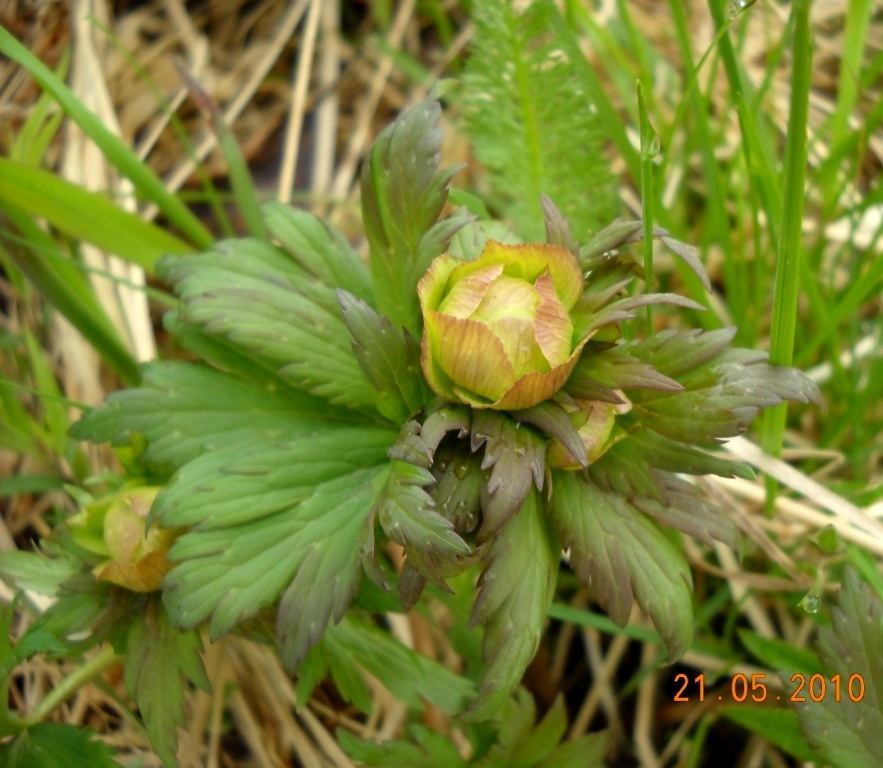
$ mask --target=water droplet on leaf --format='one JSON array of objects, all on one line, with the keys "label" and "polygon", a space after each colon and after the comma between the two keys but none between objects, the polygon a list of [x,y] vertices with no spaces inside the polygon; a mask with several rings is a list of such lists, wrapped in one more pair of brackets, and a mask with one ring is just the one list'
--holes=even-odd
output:
[{"label": "water droplet on leaf", "polygon": [[725,8],[725,15],[728,20],[733,20],[758,0],[729,0]]},{"label": "water droplet on leaf", "polygon": [[798,605],[802,609],[807,613],[813,615],[818,613],[821,605],[821,601],[818,595],[813,592],[808,592],[801,600]]}]

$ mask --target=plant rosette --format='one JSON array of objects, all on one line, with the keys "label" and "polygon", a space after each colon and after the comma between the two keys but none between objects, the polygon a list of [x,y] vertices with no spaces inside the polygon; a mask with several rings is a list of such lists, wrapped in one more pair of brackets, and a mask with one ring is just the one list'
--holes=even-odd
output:
[{"label": "plant rosette", "polygon": [[[273,202],[263,208],[269,235],[222,241],[203,254],[165,257],[157,270],[181,300],[165,324],[202,362],[152,362],[143,367],[143,385],[111,395],[104,407],[91,410],[72,430],[80,438],[138,446],[145,477],[165,472],[169,481],[152,502],[146,539],[141,512],[120,512],[120,543],[94,537],[107,561],[101,579],[169,550],[144,586],[161,587],[170,622],[183,631],[206,626],[212,640],[275,611],[278,648],[285,665],[313,684],[330,670],[336,681],[352,678],[339,644],[353,626],[341,620],[367,611],[350,603],[362,589],[361,572],[386,589],[396,586],[406,609],[416,602],[427,585],[442,600],[452,577],[471,569],[479,573],[471,623],[483,628],[484,667],[474,689],[457,702],[438,699],[441,708],[477,719],[492,717],[516,688],[539,643],[565,550],[579,579],[619,626],[626,624],[636,602],[652,621],[673,659],[688,649],[692,635],[691,569],[668,529],[737,547],[737,528],[684,475],[752,476],[750,468],[707,452],[745,429],[758,410],[784,402],[817,400],[818,388],[798,371],[767,365],[764,353],[731,347],[735,330],[664,330],[642,339],[627,325],[641,308],[657,304],[701,310],[701,305],[677,294],[633,291],[638,266],[626,246],[642,238],[642,222],[616,222],[579,245],[558,208],[544,198],[547,243],[503,245],[499,225],[458,212],[441,219],[453,170],[440,171],[440,107],[431,99],[405,113],[379,136],[362,168],[361,201],[371,260],[366,264],[339,231],[309,213]],[[657,237],[709,284],[695,251],[657,229]],[[95,512],[85,527],[116,532],[114,518]],[[403,566],[389,556],[389,540],[405,548]],[[414,701],[443,694],[421,688]],[[404,684],[394,669],[391,688]]]}]

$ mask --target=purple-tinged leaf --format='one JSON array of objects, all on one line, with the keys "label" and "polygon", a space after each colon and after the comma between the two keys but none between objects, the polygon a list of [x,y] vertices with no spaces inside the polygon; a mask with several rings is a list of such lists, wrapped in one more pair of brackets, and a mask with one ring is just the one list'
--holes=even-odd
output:
[{"label": "purple-tinged leaf", "polygon": [[739,541],[738,529],[731,519],[719,508],[705,499],[695,487],[675,476],[665,473],[665,477],[660,477],[660,482],[665,488],[666,504],[661,504],[650,499],[638,498],[632,500],[633,506],[663,524],[679,530],[712,546],[715,540],[721,542],[734,549],[738,549]]},{"label": "purple-tinged leaf", "polygon": [[[277,613],[276,632],[282,660],[288,670],[296,670],[308,650],[320,640],[330,621],[340,622],[358,587],[360,556],[359,534],[364,525],[364,519],[355,514],[340,521],[339,527],[324,537],[315,541],[297,571],[295,577],[282,596]],[[365,486],[356,493],[361,493],[362,498],[353,497],[348,503],[360,509],[370,504],[371,488]]]},{"label": "purple-tinged leaf", "polygon": [[479,544],[486,541],[504,526],[509,518],[518,511],[534,484],[541,491],[544,482],[546,443],[540,436],[527,427],[523,428],[501,413],[484,410],[474,412],[471,443],[473,452],[484,446],[484,456],[481,469],[491,469],[490,477],[482,488],[482,524],[478,537]]},{"label": "purple-tinged leaf", "polygon": [[681,552],[649,517],[636,509],[618,494],[601,491],[579,473],[555,472],[553,476],[554,491],[550,506],[553,525],[565,548],[569,548],[571,565],[585,585],[590,588],[618,626],[627,624],[634,600],[651,619],[667,647],[670,659],[680,658],[689,646],[692,636],[692,582],[689,569]]},{"label": "purple-tinged leaf", "polygon": [[570,224],[552,200],[544,195],[540,195],[541,203],[543,209],[546,233],[546,243],[554,245],[559,245],[574,253],[576,245],[573,237]]},{"label": "purple-tinged leaf", "polygon": [[[429,98],[404,113],[378,137],[362,167],[361,194],[364,225],[371,252],[370,266],[377,309],[388,317],[396,328],[405,327],[415,339],[420,336],[421,322],[416,285],[431,260],[458,226],[437,231],[430,242],[421,242],[436,222],[447,200],[447,186],[456,169],[438,172],[441,145],[440,106],[433,98]],[[419,252],[421,264],[416,263],[415,257]]]},{"label": "purple-tinged leaf", "polygon": [[395,423],[401,423],[426,404],[432,395],[425,383],[420,366],[420,346],[406,331],[395,328],[387,317],[376,313],[366,302],[339,288],[337,294],[343,319],[353,339],[352,347],[361,368],[376,393],[377,406],[381,413]]},{"label": "purple-tinged leaf", "polygon": [[664,234],[660,239],[670,250],[683,260],[686,265],[690,268],[702,283],[707,292],[711,293],[711,283],[708,275],[701,262],[698,251],[695,247],[677,240]]},{"label": "purple-tinged leaf", "polygon": [[[546,401],[531,408],[512,412],[511,416],[518,422],[530,424],[538,428],[550,437],[557,438],[569,452],[582,466],[586,466],[585,452],[586,448],[578,430],[563,407],[551,401]],[[541,480],[537,487],[542,490]]]},{"label": "purple-tinged leaf", "polygon": [[732,327],[709,331],[704,331],[697,329],[686,331],[664,330],[630,348],[629,352],[665,375],[677,380],[683,374],[709,361],[724,351],[735,336],[737,329]]},{"label": "purple-tinged leaf", "polygon": [[560,558],[560,547],[546,524],[546,517],[538,491],[530,491],[520,510],[497,534],[491,543],[486,566],[479,580],[479,592],[470,621],[471,625],[484,624],[483,655],[485,666],[478,697],[464,713],[468,719],[483,720],[493,716],[521,679],[538,646],[549,604],[554,593]]},{"label": "purple-tinged leaf", "polygon": [[580,249],[579,257],[581,265],[585,271],[590,271],[600,262],[604,260],[606,255],[623,245],[641,240],[643,224],[641,220],[624,221],[620,220],[612,223],[597,233],[584,245]]},{"label": "purple-tinged leaf", "polygon": [[434,458],[434,447],[430,448],[423,439],[421,433],[421,426],[419,422],[412,420],[404,424],[396,440],[388,450],[387,455],[390,459],[399,460],[427,469],[432,466]]},{"label": "purple-tinged leaf", "polygon": [[469,554],[471,548],[454,532],[452,523],[439,514],[434,501],[424,488],[436,482],[434,476],[427,470],[403,461],[395,460],[390,463],[389,475],[378,505],[377,518],[388,537],[408,550],[415,549],[455,556]]},{"label": "purple-tinged leaf", "polygon": [[468,407],[456,405],[446,405],[428,415],[422,424],[421,437],[431,454],[434,454],[447,432],[457,431],[460,438],[467,437],[471,426],[472,412]]},{"label": "purple-tinged leaf", "polygon": [[662,374],[651,366],[628,353],[623,346],[617,346],[596,354],[585,354],[577,365],[574,373],[583,375],[604,385],[612,390],[619,389],[623,390],[642,389],[668,391],[683,391],[684,385]]}]

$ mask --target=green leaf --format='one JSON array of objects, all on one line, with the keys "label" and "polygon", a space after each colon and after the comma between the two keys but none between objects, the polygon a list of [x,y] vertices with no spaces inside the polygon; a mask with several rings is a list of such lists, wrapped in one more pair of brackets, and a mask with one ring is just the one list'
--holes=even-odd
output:
[{"label": "green leaf", "polygon": [[485,567],[479,581],[479,592],[470,621],[472,625],[483,624],[485,628],[483,643],[484,670],[479,695],[466,712],[467,717],[474,720],[491,718],[518,684],[538,647],[547,611],[555,589],[561,552],[560,547],[546,524],[546,516],[539,493],[534,489],[528,495],[519,511],[498,531],[491,544]]},{"label": "green leaf", "polygon": [[329,628],[325,638],[338,646],[366,671],[379,680],[396,698],[412,707],[423,709],[427,701],[449,714],[458,713],[475,693],[474,684],[466,678],[457,674],[438,662],[408,648],[374,623],[348,615],[338,624]]},{"label": "green leaf", "polygon": [[419,338],[422,326],[416,287],[434,257],[441,253],[456,229],[467,221],[464,217],[430,234],[446,202],[448,182],[457,168],[438,173],[441,139],[439,103],[430,98],[404,113],[379,136],[362,168],[361,185],[363,219],[371,254],[370,267],[378,310],[389,318],[396,328],[403,327],[415,338]]},{"label": "green leaf", "polygon": [[550,507],[553,525],[564,547],[571,550],[570,564],[586,586],[591,586],[596,597],[617,624],[623,627],[628,621],[634,600],[650,618],[667,646],[670,658],[677,659],[688,649],[692,636],[692,579],[683,555],[653,521],[636,509],[617,493],[602,491],[579,474],[559,471],[553,473],[553,494]]},{"label": "green leaf", "polygon": [[73,239],[88,242],[102,250],[116,255],[152,273],[158,259],[166,253],[191,253],[193,249],[191,245],[160,228],[121,208],[106,196],[85,189],[65,180],[53,173],[0,157],[0,203],[13,205],[35,216],[43,217],[59,230]]},{"label": "green leaf", "polygon": [[48,557],[47,555],[17,550],[0,552],[0,575],[21,590],[32,591],[42,595],[51,596],[57,595],[60,585],[80,570],[82,566],[81,562],[71,557]]},{"label": "green leaf", "polygon": [[338,526],[323,538],[315,540],[300,566],[294,579],[282,596],[277,615],[277,631],[283,662],[291,670],[296,669],[309,648],[315,645],[332,619],[336,623],[341,620],[357,588],[360,571],[360,546],[359,533],[365,522],[365,516],[357,513],[366,511],[372,499],[371,488],[363,488],[359,499],[355,496],[342,506],[356,513],[339,520]]},{"label": "green leaf", "polygon": [[[391,437],[383,431],[353,430],[349,433],[331,433],[304,440],[252,446],[247,450],[234,446],[226,452],[207,456],[186,466],[157,500],[151,513],[164,527],[194,526],[174,544],[168,558],[177,564],[166,578],[165,602],[176,624],[190,628],[211,617],[210,630],[213,640],[275,600],[294,581],[305,562],[308,568],[299,584],[327,571],[326,556],[337,562],[358,556],[358,533],[373,504],[375,480],[381,469],[352,469],[382,462]],[[353,564],[346,564],[347,575],[331,594],[316,595],[318,616],[299,617],[299,621],[327,623],[330,612],[336,612],[350,586]],[[322,629],[298,628],[282,623],[278,628],[295,659],[309,639]],[[328,552],[329,543],[346,550]]]},{"label": "green leaf", "polygon": [[[883,764],[883,604],[849,566],[844,570],[842,587],[837,605],[832,608],[832,626],[820,628],[817,646],[822,662],[828,673],[827,691],[823,700],[817,703],[806,696],[806,702],[795,704],[800,720],[801,731],[820,759],[841,768],[868,768]],[[835,700],[830,679],[835,673],[841,676],[841,695],[839,701]],[[852,701],[850,690],[858,694],[858,681],[851,690],[850,683],[852,677],[862,680],[863,696],[860,701]]]},{"label": "green leaf", "polygon": [[74,438],[125,445],[130,443],[134,435],[142,435],[149,445],[144,458],[150,461],[178,467],[207,452],[231,446],[242,446],[308,435],[320,430],[333,430],[347,423],[332,414],[326,403],[302,391],[280,387],[271,380],[260,385],[199,365],[177,362],[150,363],[143,368],[144,387],[119,391],[109,396],[103,407],[93,409],[71,428],[70,433]]},{"label": "green leaf", "polygon": [[164,260],[160,266],[161,275],[173,283],[182,303],[179,320],[194,325],[209,334],[224,337],[261,359],[288,381],[336,403],[374,411],[374,397],[351,348],[349,334],[342,320],[334,290],[320,283],[279,248],[257,240],[244,239],[219,243],[212,251],[192,257]]},{"label": "green leaf", "polygon": [[464,540],[454,531],[452,523],[438,512],[435,502],[423,488],[435,482],[435,478],[427,469],[402,460],[395,460],[390,463],[389,475],[377,506],[377,518],[388,537],[405,548],[408,556],[417,562],[423,575],[443,587],[434,568],[432,559],[424,561],[420,556],[424,553],[430,557],[434,555],[453,557],[468,555],[471,550]]},{"label": "green leaf", "polygon": [[198,631],[181,632],[172,625],[163,609],[154,603],[146,615],[133,617],[129,629],[125,656],[124,677],[127,689],[136,701],[147,730],[153,748],[165,765],[171,768],[176,765],[177,729],[185,724],[185,702],[186,678],[191,680],[206,692],[211,688],[201,661],[202,643]]},{"label": "green leaf", "polygon": [[816,654],[806,648],[799,648],[788,642],[775,638],[768,638],[749,630],[740,628],[737,632],[741,643],[753,656],[764,664],[770,669],[790,675],[796,672],[801,672],[808,676],[822,671],[821,664]]},{"label": "green leaf", "polygon": [[567,713],[562,698],[558,697],[541,722],[536,724],[536,708],[532,697],[523,689],[519,689],[516,698],[505,703],[498,714],[499,730],[497,743],[492,746],[484,756],[474,762],[475,768],[596,768],[603,768],[603,759],[609,745],[609,734],[605,733],[588,735],[576,740],[560,743],[567,729]]},{"label": "green leaf", "polygon": [[736,548],[738,542],[738,531],[729,516],[703,496],[696,486],[680,478],[677,474],[715,474],[725,477],[754,477],[747,465],[709,455],[685,444],[670,440],[638,427],[626,417],[620,417],[624,428],[631,431],[588,468],[588,477],[599,489],[627,497],[634,507],[664,523],[711,544],[715,539]]},{"label": "green leaf", "polygon": [[400,741],[378,743],[359,738],[341,729],[337,735],[340,745],[352,759],[362,764],[379,768],[413,768],[417,766],[424,768],[462,768],[466,765],[453,743],[440,733],[424,726],[412,725],[409,729],[410,734],[415,738],[416,744]]},{"label": "green leaf", "polygon": [[679,392],[636,390],[630,396],[635,406],[633,417],[643,426],[671,439],[693,444],[714,446],[724,439],[741,433],[760,409],[774,406],[784,401],[819,402],[819,391],[815,384],[796,369],[775,367],[765,363],[766,356],[763,352],[727,347],[736,330],[731,328],[707,332],[663,331],[631,348],[629,352],[661,373],[678,381],[685,388]]},{"label": "green leaf", "polygon": [[307,652],[304,659],[297,669],[298,684],[297,695],[299,702],[308,702],[316,685],[330,673],[340,696],[365,714],[370,714],[373,706],[373,696],[368,686],[363,672],[348,650],[337,641],[332,630],[326,633],[317,644]]},{"label": "green leaf", "polygon": [[[765,707],[760,708],[741,706],[723,706],[719,711],[730,720],[757,734],[784,751],[802,761],[810,762],[814,760],[814,755],[801,731],[797,713],[790,709]],[[872,764],[867,764],[866,768],[871,768]]]},{"label": "green leaf", "polygon": [[343,319],[353,339],[353,350],[364,373],[376,393],[378,410],[395,424],[402,424],[431,399],[432,395],[426,384],[421,370],[420,357],[420,347],[405,329],[396,329],[386,316],[377,314],[368,304],[349,293],[339,289],[338,294]]},{"label": "green leaf", "polygon": [[[482,484],[482,525],[478,535],[478,542],[482,543],[492,537],[521,507],[533,486],[541,492],[544,482],[546,443],[536,432],[496,411],[487,409],[474,411],[472,417],[471,448],[474,453],[484,444],[484,457],[481,464],[482,471],[492,468],[487,482]],[[554,429],[555,406],[542,404],[531,409],[513,412],[512,416],[526,423]],[[549,431],[553,434],[559,430]]]},{"label": "green leaf", "polygon": [[94,732],[89,729],[60,723],[39,723],[14,737],[11,741],[0,743],[0,764],[8,768],[58,768],[62,765],[66,768],[121,768],[119,763],[110,758],[116,753],[104,743],[93,739]]},{"label": "green leaf", "polygon": [[352,248],[344,235],[321,219],[304,211],[279,202],[271,202],[263,205],[263,212],[270,232],[304,269],[330,287],[339,287],[373,305],[373,290],[370,271],[366,263]]},{"label": "green leaf", "polygon": [[607,136],[592,108],[594,86],[579,65],[586,66],[578,41],[551,0],[534,1],[520,14],[508,0],[491,0],[476,4],[472,17],[475,28],[464,80],[463,103],[467,129],[491,187],[495,207],[501,208],[527,241],[540,241],[543,237],[543,217],[540,194],[548,195],[567,217],[578,236],[615,216],[616,207],[609,162],[604,157],[602,142]]}]

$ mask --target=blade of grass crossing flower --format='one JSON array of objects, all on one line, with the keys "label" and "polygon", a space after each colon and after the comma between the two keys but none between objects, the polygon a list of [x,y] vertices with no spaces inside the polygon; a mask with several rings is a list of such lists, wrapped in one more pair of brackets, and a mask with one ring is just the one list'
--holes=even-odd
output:
[{"label": "blade of grass crossing flower", "polygon": [[100,148],[109,162],[124,176],[130,180],[144,197],[154,202],[167,217],[171,223],[196,245],[201,248],[208,248],[214,240],[212,235],[178,197],[167,191],[162,180],[153,173],[126,145],[122,140],[107,129],[96,115],[89,110],[59,78],[23,46],[5,29],[0,26],[0,52],[26,69],[44,90],[50,93],[66,113]]},{"label": "blade of grass crossing flower", "polygon": [[[795,0],[791,10],[794,18],[793,58],[790,109],[784,172],[784,192],[783,225],[777,253],[776,278],[771,335],[770,360],[772,364],[787,366],[792,362],[797,314],[807,151],[807,126],[812,54],[809,20],[809,0]],[[762,444],[766,452],[777,456],[781,448],[787,411],[785,404],[767,410],[764,416]],[[772,481],[767,480],[768,502],[771,503],[775,487]]]},{"label": "blade of grass crossing flower", "polygon": [[[641,182],[644,247],[645,291],[651,292],[652,286],[653,235],[654,205],[653,160],[660,152],[660,140],[650,123],[646,108],[643,89],[639,79],[637,85],[641,152]],[[647,307],[647,332],[652,335],[652,319],[651,308]]]}]

